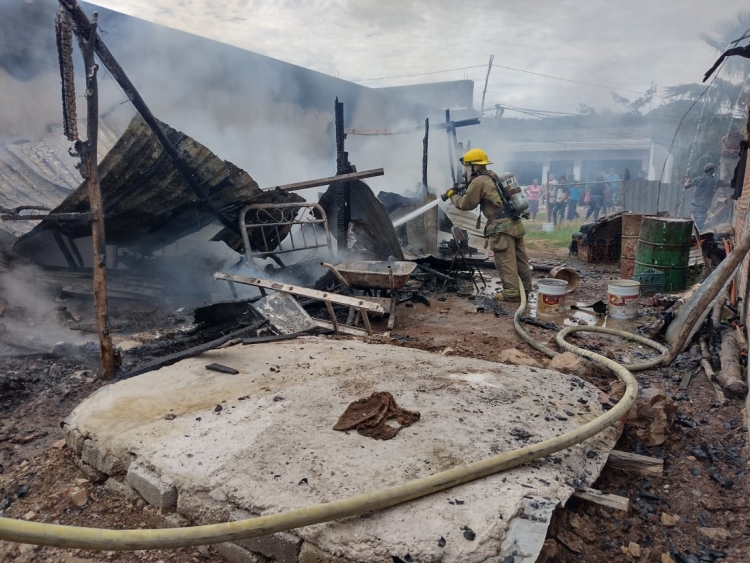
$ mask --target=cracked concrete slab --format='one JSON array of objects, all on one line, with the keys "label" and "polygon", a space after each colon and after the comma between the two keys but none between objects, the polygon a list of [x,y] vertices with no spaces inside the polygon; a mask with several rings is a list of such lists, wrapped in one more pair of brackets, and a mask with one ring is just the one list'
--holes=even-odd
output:
[{"label": "cracked concrete slab", "polygon": [[[313,337],[293,341],[224,348],[101,389],[77,407],[64,423],[69,442],[78,445],[82,436],[99,450],[91,459],[106,461],[107,469],[126,471],[133,461],[177,490],[177,511],[197,523],[276,513],[339,499],[411,480],[556,436],[588,422],[603,412],[596,388],[576,378],[546,369],[512,366],[398,347]],[[569,498],[576,486],[590,485],[597,477],[619,433],[612,428],[586,442],[530,464],[386,510],[296,530],[267,542],[243,543],[261,553],[276,550],[289,560],[314,548],[347,561],[361,563],[410,556],[416,561],[476,563],[501,560],[514,552],[533,562],[545,538],[539,529],[530,541],[523,532],[523,521],[545,525],[543,514]],[[389,441],[376,441],[353,432],[338,432],[331,429],[350,402],[378,391],[390,391],[402,407],[420,411],[421,419]],[[232,366],[241,372],[236,376],[206,371],[204,365],[214,362]],[[534,519],[526,517],[532,506],[539,512]],[[471,541],[464,532],[468,526],[476,535]]]}]

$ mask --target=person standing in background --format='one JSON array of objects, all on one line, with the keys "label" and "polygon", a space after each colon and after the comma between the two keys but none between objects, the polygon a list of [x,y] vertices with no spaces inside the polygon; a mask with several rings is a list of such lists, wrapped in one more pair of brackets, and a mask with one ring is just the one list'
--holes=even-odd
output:
[{"label": "person standing in background", "polygon": [[683,185],[686,190],[692,188],[694,189],[691,200],[691,213],[698,231],[702,232],[709,209],[714,201],[714,197],[718,188],[726,186],[726,182],[715,176],[715,165],[711,163],[707,163],[704,167],[704,175],[697,179],[687,179]]},{"label": "person standing in background", "polygon": [[547,222],[553,222],[555,196],[558,183],[554,174],[548,173],[547,188],[545,197],[547,206]]},{"label": "person standing in background", "polygon": [[568,208],[567,217],[568,221],[572,221],[573,219],[580,218],[577,209],[579,202],[581,190],[579,185],[575,182],[575,178],[572,176],[569,183]]},{"label": "person standing in background", "polygon": [[539,210],[539,204],[542,188],[538,183],[538,179],[534,179],[532,184],[526,187],[524,191],[527,197],[529,208],[530,219],[533,223]]},{"label": "person standing in background", "polygon": [[604,172],[601,172],[598,176],[594,184],[590,186],[589,195],[589,207],[585,219],[587,219],[593,215],[595,220],[598,220],[600,209],[602,208],[604,201],[604,193],[606,189],[606,185],[604,179]]},{"label": "person standing in background", "polygon": [[615,172],[614,167],[610,167],[607,174],[605,174],[604,178],[607,183],[606,187],[608,191],[605,191],[605,198],[603,206],[605,215],[607,215],[608,211],[611,207],[614,212],[614,202],[618,200],[620,176]]},{"label": "person standing in background", "polygon": [[565,176],[561,176],[557,184],[557,187],[555,193],[555,200],[553,211],[553,222],[555,225],[562,224],[565,218],[565,213],[567,205],[567,201],[569,194],[566,178]]}]

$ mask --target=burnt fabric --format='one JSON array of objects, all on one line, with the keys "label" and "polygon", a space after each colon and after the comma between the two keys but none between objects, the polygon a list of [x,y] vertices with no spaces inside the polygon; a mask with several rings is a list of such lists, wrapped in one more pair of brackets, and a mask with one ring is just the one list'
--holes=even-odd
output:
[{"label": "burnt fabric", "polygon": [[[400,430],[411,425],[420,419],[420,413],[399,407],[391,393],[387,392],[375,392],[368,398],[363,398],[351,403],[339,419],[333,429],[341,431],[356,429],[360,435],[376,439],[387,440],[394,438]],[[394,418],[399,426],[391,426],[386,422]]]}]

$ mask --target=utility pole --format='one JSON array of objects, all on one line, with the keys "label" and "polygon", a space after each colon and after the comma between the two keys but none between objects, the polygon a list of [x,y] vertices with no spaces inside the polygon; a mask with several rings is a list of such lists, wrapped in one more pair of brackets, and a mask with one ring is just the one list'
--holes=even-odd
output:
[{"label": "utility pole", "polygon": [[76,35],[83,55],[86,81],[87,116],[87,142],[76,141],[76,147],[81,157],[85,172],[91,214],[93,257],[93,283],[96,318],[101,351],[102,380],[111,380],[114,376],[114,353],[108,316],[107,297],[106,245],[101,193],[98,174],[97,154],[98,142],[98,89],[97,76],[98,66],[95,61],[95,49],[97,32],[98,14],[94,11],[89,29],[76,28]]},{"label": "utility pole", "polygon": [[484,107],[485,103],[485,98],[488,86],[488,81],[493,62],[494,58],[494,55],[490,55],[489,63],[488,64],[488,68],[486,76],[482,98],[480,113],[480,119],[483,114]]}]

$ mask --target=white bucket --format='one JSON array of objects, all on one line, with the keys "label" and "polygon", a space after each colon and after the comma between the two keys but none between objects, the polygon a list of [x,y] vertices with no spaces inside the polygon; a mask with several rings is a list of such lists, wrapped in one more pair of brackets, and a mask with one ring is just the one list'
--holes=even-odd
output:
[{"label": "white bucket", "polygon": [[545,232],[553,232],[554,230],[554,223],[543,223],[542,226],[542,230]]},{"label": "white bucket", "polygon": [[640,282],[628,279],[618,279],[616,280],[611,280],[608,285],[608,315],[616,319],[632,319],[637,315],[638,309],[638,305],[637,301],[640,294]]},{"label": "white bucket", "polygon": [[567,292],[568,282],[564,280],[549,278],[545,278],[538,281],[538,289],[537,310],[539,314],[558,315],[564,313],[565,299]]}]

